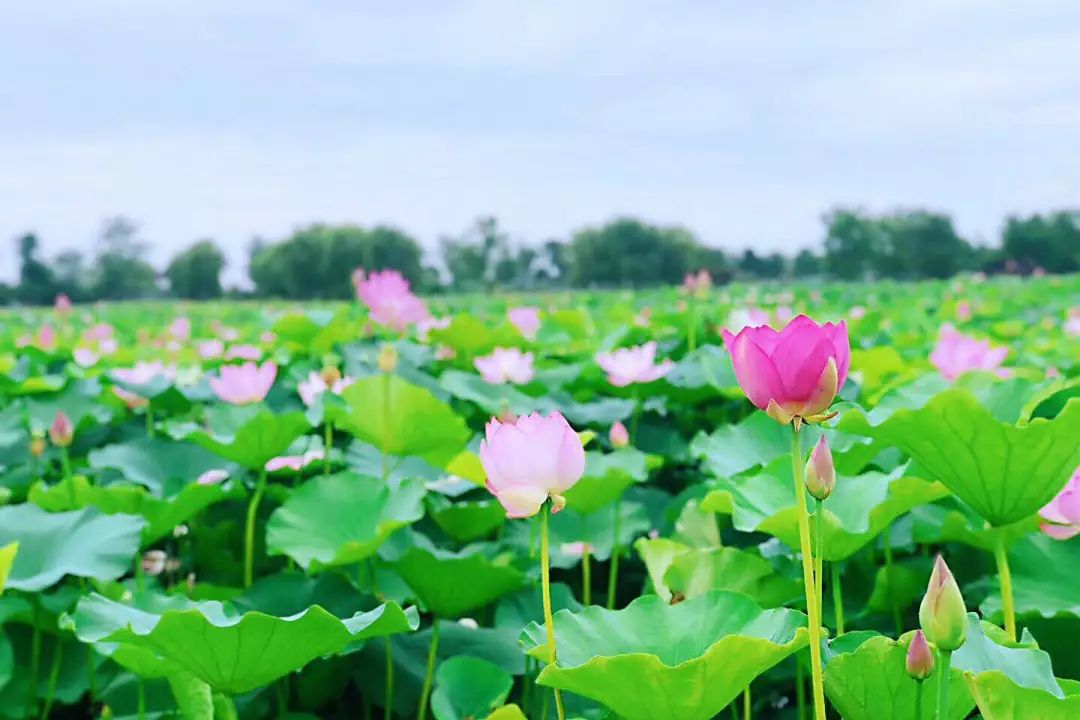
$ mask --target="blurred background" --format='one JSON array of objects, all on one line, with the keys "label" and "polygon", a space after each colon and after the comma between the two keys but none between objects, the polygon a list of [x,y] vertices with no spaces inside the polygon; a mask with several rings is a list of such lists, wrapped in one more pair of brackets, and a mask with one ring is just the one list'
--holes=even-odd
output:
[{"label": "blurred background", "polygon": [[1080,5],[1069,2],[682,2],[356,2],[259,0],[161,2],[94,0],[30,3],[0,2],[0,303],[49,304],[59,292],[79,301],[158,297],[278,296],[296,299],[350,297],[352,268],[398,267],[422,292],[642,286],[680,282],[686,273],[708,268],[715,280],[938,278],[965,271],[1032,273],[1080,271]]}]

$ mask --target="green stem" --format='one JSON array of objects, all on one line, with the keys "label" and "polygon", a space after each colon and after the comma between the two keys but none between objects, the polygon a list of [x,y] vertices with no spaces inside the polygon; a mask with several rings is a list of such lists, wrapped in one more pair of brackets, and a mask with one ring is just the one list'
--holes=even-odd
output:
[{"label": "green stem", "polygon": [[73,480],[68,447],[61,447],[60,453],[63,481],[68,485],[69,500],[72,510],[78,509],[76,493]]},{"label": "green stem", "polygon": [[278,718],[285,718],[288,714],[288,674],[278,680],[275,684],[275,691],[277,699],[278,713]]},{"label": "green stem", "polygon": [[951,675],[950,670],[952,653],[948,651],[939,651],[939,689],[937,711],[936,717],[942,720],[947,720],[948,716],[948,698],[950,681]]},{"label": "green stem", "polygon": [[803,667],[797,655],[795,656],[796,674],[796,694],[797,720],[805,720],[806,714],[805,681]]},{"label": "green stem", "polygon": [[924,680],[916,680],[916,689],[915,712],[915,720],[922,720],[923,690]]},{"label": "green stem", "polygon": [[62,656],[63,647],[60,639],[57,637],[48,683],[46,694],[46,700],[40,717],[43,720],[49,717],[53,703],[58,679]]},{"label": "green stem", "polygon": [[615,607],[621,549],[620,545],[621,505],[622,500],[621,496],[614,501],[613,539],[609,569],[607,604],[609,610]]},{"label": "green stem", "polygon": [[836,635],[839,636],[845,634],[844,614],[841,579],[841,564],[837,561],[830,562],[831,574],[831,582],[833,598],[836,629]]},{"label": "green stem", "polygon": [[386,697],[384,709],[384,720],[391,720],[393,713],[394,681],[393,651],[389,635],[384,640],[385,670],[386,677],[385,684],[385,691]]},{"label": "green stem", "polygon": [[333,447],[333,426],[331,420],[326,420],[324,432],[324,475],[328,476],[331,471],[331,451]]},{"label": "green stem", "polygon": [[799,430],[793,431],[792,448],[792,456],[793,480],[798,518],[804,587],[808,612],[808,624],[811,661],[814,712],[815,720],[826,720],[823,684],[823,673],[821,658],[819,611],[817,605],[813,573],[808,511],[807,507],[804,474],[805,469],[802,455]]},{"label": "green stem", "polygon": [[261,468],[255,489],[249,501],[246,515],[244,557],[244,588],[252,587],[254,574],[254,551],[255,529],[259,505],[266,489],[267,477],[265,468]]},{"label": "green stem", "polygon": [[418,720],[425,720],[427,711],[436,662],[439,639],[439,627],[438,616],[433,619],[432,633],[427,660],[426,671],[420,698],[420,704],[418,712]]},{"label": "green stem", "polygon": [[696,348],[697,344],[696,340],[697,334],[697,303],[692,295],[689,300],[689,320],[688,343],[688,348],[689,352],[693,352]]},{"label": "green stem", "polygon": [[146,432],[147,438],[153,438],[155,435],[155,424],[153,411],[150,405],[147,405],[145,410]]},{"label": "green stem", "polygon": [[1016,625],[1011,574],[1004,539],[1004,534],[999,532],[994,552],[1000,583],[1005,630],[1010,641],[1016,642]]},{"label": "green stem", "polygon": [[583,603],[587,608],[591,603],[591,551],[587,543],[582,554],[582,595]]},{"label": "green stem", "polygon": [[[548,519],[551,512],[549,503],[545,503],[541,513],[541,574],[544,616],[547,633],[549,664],[554,665],[556,661],[556,644],[551,601],[550,584]],[[558,720],[566,720],[560,690],[554,689],[554,695]]]},{"label": "green stem", "polygon": [[145,720],[146,708],[145,686],[143,678],[139,676],[137,683],[137,700],[138,716],[139,720]]},{"label": "green stem", "polygon": [[815,537],[814,570],[816,605],[818,610],[817,625],[824,626],[823,615],[823,549],[824,545],[823,534],[823,500],[815,499],[815,510],[814,521]]},{"label": "green stem", "polygon": [[891,542],[891,521],[885,528],[883,535],[883,549],[885,560],[885,565],[887,584],[889,591],[889,602],[891,607],[897,638],[902,634],[903,626],[901,616],[900,609],[895,599],[895,594],[893,584],[895,576],[893,566],[893,556]]},{"label": "green stem", "polygon": [[748,684],[743,693],[743,716],[744,720],[751,720],[752,716],[751,686]]},{"label": "green stem", "polygon": [[30,595],[29,600],[32,607],[32,627],[30,680],[28,687],[27,703],[25,717],[31,717],[36,706],[40,668],[41,650],[41,632],[40,627],[43,620],[40,603],[37,595]]}]

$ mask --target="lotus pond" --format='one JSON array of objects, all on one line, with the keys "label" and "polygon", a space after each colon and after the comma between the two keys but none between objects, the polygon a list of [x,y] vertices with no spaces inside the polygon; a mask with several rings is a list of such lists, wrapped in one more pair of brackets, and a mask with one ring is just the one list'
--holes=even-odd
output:
[{"label": "lotus pond", "polygon": [[711,287],[704,277],[658,291],[418,298],[393,274],[357,274],[358,301],[350,304],[147,304],[7,310],[0,321],[0,718],[433,718],[440,720],[839,718],[850,720],[1080,718],[1080,277],[964,278],[929,284]]}]

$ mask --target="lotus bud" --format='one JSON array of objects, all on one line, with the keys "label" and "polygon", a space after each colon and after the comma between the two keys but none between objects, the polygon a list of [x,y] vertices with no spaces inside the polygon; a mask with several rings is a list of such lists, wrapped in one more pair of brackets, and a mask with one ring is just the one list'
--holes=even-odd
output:
[{"label": "lotus bud", "polygon": [[161,574],[166,568],[168,558],[165,552],[161,550],[150,550],[143,554],[141,561],[141,569],[144,574],[148,576],[156,576]]},{"label": "lotus bud", "polygon": [[919,611],[920,626],[929,640],[933,642],[940,651],[951,652],[962,646],[966,638],[967,625],[966,608],[959,588],[950,570],[941,555],[937,555],[927,591],[921,603]]},{"label": "lotus bud", "polygon": [[42,456],[46,448],[46,443],[44,438],[42,435],[35,433],[31,438],[29,446],[30,452],[33,457],[38,458]]},{"label": "lotus bud", "polygon": [[629,434],[624,424],[620,421],[616,421],[611,427],[609,434],[609,439],[612,446],[616,449],[621,449],[629,446]]},{"label": "lotus bud", "polygon": [[829,497],[835,487],[836,477],[834,464],[830,448],[823,434],[814,447],[806,464],[805,483],[807,491],[815,498],[822,501]]},{"label": "lotus bud", "polygon": [[58,410],[55,415],[53,422],[49,429],[49,436],[51,441],[55,446],[65,448],[71,445],[73,439],[74,431],[73,425],[68,417],[62,410]]},{"label": "lotus bud", "polygon": [[396,369],[398,361],[398,354],[396,349],[393,345],[387,344],[382,346],[378,354],[377,360],[377,364],[380,371],[386,373],[392,373]]},{"label": "lotus bud", "polygon": [[917,630],[909,643],[906,658],[906,671],[911,678],[921,681],[926,679],[933,673],[935,666],[935,659],[924,634],[922,630]]},{"label": "lotus bud", "polygon": [[322,369],[321,373],[321,377],[326,387],[333,388],[342,378],[342,374],[338,368],[331,366],[327,366]]}]

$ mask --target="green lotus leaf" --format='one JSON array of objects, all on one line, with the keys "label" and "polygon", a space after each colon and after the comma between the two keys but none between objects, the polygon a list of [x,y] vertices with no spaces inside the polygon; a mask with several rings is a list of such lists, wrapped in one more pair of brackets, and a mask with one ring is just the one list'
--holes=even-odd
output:
[{"label": "green lotus leaf", "polygon": [[[1058,616],[1080,617],[1080,578],[1074,569],[1080,567],[1080,540],[1059,541],[1042,534],[1033,534],[1013,545],[1008,554],[1012,578],[1013,596],[1015,612],[1020,616],[1041,616],[1047,618]],[[981,613],[988,619],[1000,618],[1002,610],[999,585],[995,583],[991,593],[981,605]]]},{"label": "green lotus leaf", "polygon": [[803,591],[801,583],[778,574],[770,563],[754,551],[724,547],[712,549],[690,549],[674,557],[670,568],[665,572],[663,582],[671,593],[677,593],[686,598],[696,597],[713,590],[730,590],[748,595],[764,608],[777,607],[799,599]]},{"label": "green lotus leaf", "polygon": [[939,503],[923,505],[912,510],[913,529],[912,534],[913,540],[919,543],[929,545],[943,544],[947,542],[959,542],[992,554],[1000,542],[1007,547],[1038,529],[1040,519],[1034,515],[1014,523],[1000,527],[989,526],[974,509],[952,497]]},{"label": "green lotus leaf", "polygon": [[[916,507],[949,495],[941,484],[905,475],[906,466],[901,466],[889,474],[871,471],[852,476],[838,476],[836,490],[824,504],[824,559],[830,562],[847,558],[880,534],[892,521]],[[789,457],[782,457],[772,462],[758,474],[719,481],[717,489],[710,492],[702,502],[703,509],[731,513],[735,528],[744,532],[759,531],[775,536],[794,548],[799,547],[797,514]],[[812,538],[817,521],[816,513],[811,518]],[[808,506],[814,508],[813,499],[808,498]]]},{"label": "green lotus leaf", "polygon": [[162,498],[172,498],[192,483],[205,471],[224,468],[225,463],[215,454],[199,446],[158,437],[152,438],[143,437],[130,442],[109,445],[90,451],[87,457],[90,467],[100,471],[112,469],[122,474],[125,480],[145,486],[156,496]]},{"label": "green lotus leaf", "polygon": [[931,559],[922,557],[913,557],[895,561],[889,566],[883,565],[877,568],[872,591],[864,609],[869,612],[890,613],[897,609],[904,609],[921,599],[926,591],[927,579],[931,572]]},{"label": "green lotus leaf", "polygon": [[644,562],[653,592],[666,602],[670,602],[673,594],[666,584],[665,577],[667,572],[671,567],[676,557],[692,550],[691,546],[670,538],[640,538],[634,543],[634,547]]},{"label": "green lotus leaf", "polygon": [[1037,718],[1041,720],[1073,720],[1080,716],[1080,687],[1071,687],[1072,692],[1061,698],[1043,689],[1023,687],[1014,682],[1002,671],[985,671],[980,673],[964,675],[971,693],[984,720],[1014,720],[1020,718]]},{"label": "green lotus leaf", "polygon": [[1059,492],[1080,462],[1080,446],[1074,440],[1080,436],[1080,400],[1070,400],[1054,420],[1035,419],[1023,427],[1001,421],[967,389],[950,389],[935,396],[918,410],[898,410],[877,426],[858,413],[847,413],[840,425],[846,429],[891,443],[909,455],[936,480],[941,482],[994,526],[1004,526],[1024,519],[1038,511]]},{"label": "green lotus leaf", "polygon": [[546,412],[556,409],[555,403],[548,397],[533,397],[522,392],[511,384],[491,384],[475,373],[468,373],[457,370],[448,370],[439,377],[439,385],[456,398],[474,403],[488,415],[499,416],[508,411],[518,415],[528,414],[535,411]]},{"label": "green lotus leaf", "polygon": [[[590,545],[592,558],[602,561],[610,558],[613,544],[615,513],[619,513],[619,539],[622,546],[631,544],[635,537],[648,531],[651,527],[650,520],[642,503],[626,499],[600,512],[584,515],[568,508],[552,516],[550,526],[550,555],[552,567],[569,568],[581,563],[580,542]],[[509,522],[504,531],[504,541],[518,548],[523,555],[539,557],[538,517],[524,521]]]},{"label": "green lotus leaf", "polygon": [[646,480],[650,469],[655,465],[658,459],[643,453],[633,448],[627,447],[611,453],[604,453],[592,451],[586,453],[586,464],[583,477],[564,494],[568,507],[581,513],[590,514],[608,505],[618,498],[632,484]]},{"label": "green lotus leaf", "polygon": [[[685,720],[709,720],[730,703],[753,679],[807,644],[806,616],[791,609],[762,610],[750,598],[737,592],[715,591],[672,606],[655,596],[640,597],[623,610],[611,611],[594,606],[577,613],[562,611],[553,616],[559,659],[542,670],[537,682],[599,701],[626,720],[651,720],[675,717]],[[546,629],[533,622],[522,632],[521,641],[528,654],[545,662],[547,658]]]},{"label": "green lotus leaf", "polygon": [[482,539],[491,535],[506,523],[506,513],[497,500],[492,499],[478,500],[458,500],[452,502],[441,496],[429,495],[427,500],[428,514],[438,527],[452,539],[463,544]]},{"label": "green lotus leaf", "polygon": [[344,472],[326,476],[318,476],[296,489],[285,503],[274,511],[267,524],[266,539],[268,555],[286,554],[302,567],[316,572],[329,567],[353,564],[372,556],[387,538],[397,530],[423,517],[424,486],[420,481],[410,480],[393,487],[377,478],[350,472]]},{"label": "green lotus leaf", "polygon": [[[532,584],[500,600],[496,608],[494,625],[498,628],[506,628],[512,630],[515,636],[530,622],[542,620],[543,616],[543,596],[539,584]],[[570,587],[560,582],[552,582],[550,588],[550,594],[553,613],[566,608],[574,613],[584,608],[574,596]]]},{"label": "green lotus leaf", "polygon": [[30,592],[44,590],[68,575],[101,580],[111,580],[121,577],[132,567],[132,561],[139,548],[140,534],[146,522],[141,518],[122,514],[107,515],[93,507],[71,512],[49,513],[33,504],[28,503],[0,508],[0,547],[17,541],[19,547],[7,579],[7,587]]},{"label": "green lotus leaf", "polygon": [[19,543],[16,541],[7,544],[0,548],[0,595],[6,587],[6,583],[19,548]]},{"label": "green lotus leaf", "polygon": [[[824,680],[828,700],[845,720],[919,720],[916,711],[917,682],[908,676],[904,665],[910,635],[897,641],[881,636],[870,637],[853,649],[843,653],[827,653]],[[966,717],[975,704],[966,691],[963,672],[955,667],[950,670],[949,719],[959,720]],[[924,681],[922,690],[923,718],[933,718],[942,674],[936,672]]]},{"label": "green lotus leaf", "polygon": [[487,717],[496,709],[503,705],[513,686],[513,677],[499,667],[479,658],[460,656],[443,661],[436,672],[434,690],[431,697],[431,711],[436,720],[467,720]]},{"label": "green lotus leaf", "polygon": [[235,696],[256,689],[302,667],[315,658],[335,654],[364,639],[416,630],[418,620],[414,610],[404,611],[395,604],[389,603],[342,620],[315,605],[294,616],[277,617],[255,612],[239,614],[218,602],[193,602],[181,597],[160,599],[153,610],[144,610],[107,599],[95,593],[82,598],[70,618],[70,625],[82,642],[117,643],[150,650],[208,684],[217,692]]},{"label": "green lotus leaf", "polygon": [[953,653],[953,666],[968,673],[977,675],[990,670],[1003,672],[1008,678],[1022,687],[1038,689],[1060,698],[1065,696],[1054,675],[1049,654],[1040,649],[1027,631],[1019,642],[1008,641],[1003,630],[985,621],[981,621],[975,613],[969,613],[967,637],[963,645]]},{"label": "green lotus leaf", "polygon": [[495,555],[493,546],[481,544],[469,546],[456,553],[438,549],[422,536],[414,534],[414,544],[389,564],[407,583],[425,609],[439,617],[450,618],[462,616],[520,588],[525,578],[524,574],[511,564],[513,558],[509,554]]},{"label": "green lotus leaf", "polygon": [[373,375],[356,381],[341,394],[348,405],[347,413],[338,420],[341,427],[351,432],[361,440],[377,447],[384,453],[399,456],[415,455],[438,467],[443,467],[464,449],[471,435],[462,418],[455,413],[450,406],[438,399],[427,390],[412,384],[395,375]]},{"label": "green lotus leaf", "polygon": [[211,433],[201,429],[187,433],[185,439],[211,451],[223,458],[237,463],[251,470],[259,471],[265,466],[266,462],[286,452],[292,442],[311,428],[303,412],[294,412],[278,415],[268,411],[261,410],[245,419],[239,427],[217,430],[222,426],[211,423],[216,431]]},{"label": "green lotus leaf", "polygon": [[510,704],[497,709],[489,715],[485,720],[527,720],[527,718],[516,704]]}]

